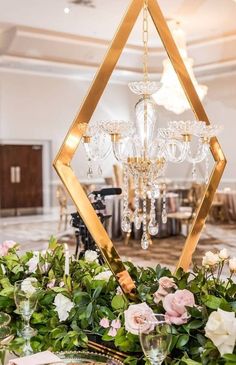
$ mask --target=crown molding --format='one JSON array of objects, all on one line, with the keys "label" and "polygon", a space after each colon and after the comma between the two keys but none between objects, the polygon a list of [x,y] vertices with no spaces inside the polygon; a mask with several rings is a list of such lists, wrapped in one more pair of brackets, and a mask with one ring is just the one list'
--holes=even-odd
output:
[{"label": "crown molding", "polygon": [[[4,35],[4,31],[13,28],[15,36],[0,57],[0,69],[12,71],[15,67],[17,71],[48,75],[50,74],[63,77],[82,78],[89,78],[99,66],[109,44],[109,40],[102,40],[97,38],[87,37],[25,26],[6,23],[0,23],[0,35]],[[235,69],[236,55],[236,33],[228,33],[220,36],[204,38],[188,42],[187,46],[190,54],[194,60],[194,69],[196,76],[201,78],[208,77],[222,73],[222,68],[225,73],[230,72]],[[116,68],[114,80],[124,82],[131,80],[142,73],[142,66],[140,61],[143,49],[139,46],[128,44],[124,50],[121,59]],[[155,79],[159,79],[162,72],[162,62],[166,57],[166,53],[163,47],[149,47],[149,67],[150,73]]]}]

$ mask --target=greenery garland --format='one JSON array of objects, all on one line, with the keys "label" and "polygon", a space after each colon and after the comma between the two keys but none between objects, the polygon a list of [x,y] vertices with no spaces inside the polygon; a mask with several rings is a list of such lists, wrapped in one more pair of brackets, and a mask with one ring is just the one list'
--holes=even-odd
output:
[{"label": "greenery garland", "polygon": [[[14,282],[30,277],[36,278],[41,289],[39,294],[38,305],[31,319],[31,326],[37,330],[37,335],[30,341],[35,352],[49,349],[53,352],[76,350],[87,347],[89,337],[95,335],[102,341],[111,343],[118,349],[128,354],[125,363],[135,365],[140,358],[142,352],[137,335],[128,331],[125,316],[130,305],[122,293],[115,279],[108,270],[107,265],[100,265],[97,260],[97,255],[94,251],[87,252],[84,259],[78,260],[73,257],[70,258],[70,275],[64,276],[65,261],[64,247],[51,237],[47,252],[27,252],[21,255],[17,253],[18,245],[5,243],[5,251],[0,254],[0,311],[10,314],[12,319],[11,326],[15,337],[10,346],[11,351],[18,353],[23,344],[23,339],[17,334],[23,322],[17,311],[14,300]],[[125,262],[126,267],[137,286],[138,302],[145,303],[156,313],[166,313],[163,304],[165,295],[174,294],[178,291],[190,291],[194,297],[195,304],[186,308],[187,317],[184,323],[172,325],[174,330],[170,353],[164,364],[183,365],[196,365],[200,364],[211,365],[221,364],[228,365],[236,364],[236,347],[228,354],[221,354],[211,339],[206,337],[206,325],[212,313],[218,313],[219,309],[228,316],[234,313],[232,327],[236,321],[235,317],[236,307],[236,285],[233,280],[233,275],[236,271],[235,259],[231,260],[231,276],[226,280],[221,279],[221,273],[225,264],[230,261],[225,249],[219,254],[208,253],[203,260],[203,266],[194,268],[193,272],[184,273],[180,268],[175,275],[159,265],[155,268],[142,268],[134,266],[131,262]],[[166,288],[160,286],[160,280],[164,277],[174,284]]]}]

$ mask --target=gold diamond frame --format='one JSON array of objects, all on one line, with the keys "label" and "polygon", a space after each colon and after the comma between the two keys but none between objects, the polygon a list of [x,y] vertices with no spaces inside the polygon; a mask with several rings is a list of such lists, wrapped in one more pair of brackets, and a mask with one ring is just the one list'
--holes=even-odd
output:
[{"label": "gold diamond frame", "polygon": [[[56,157],[54,162],[54,166],[58,174],[75,204],[78,211],[85,223],[94,240],[100,249],[105,260],[116,277],[125,294],[130,295],[134,292],[135,285],[118,254],[92,206],[82,188],[70,165],[72,159],[88,124],[107,84],[125,45],[133,27],[143,6],[144,0],[132,0],[114,38],[85,98],[79,111],[72,124],[59,152]],[[217,138],[213,137],[210,142],[210,148],[215,164],[205,191],[197,211],[196,215],[176,268],[181,267],[185,270],[188,270],[193,255],[215,194],[226,164],[226,160]],[[148,9],[158,33],[162,41],[171,62],[176,72],[193,111],[197,119],[210,124],[208,118],[173,39],[164,17],[156,0],[148,0]]]}]

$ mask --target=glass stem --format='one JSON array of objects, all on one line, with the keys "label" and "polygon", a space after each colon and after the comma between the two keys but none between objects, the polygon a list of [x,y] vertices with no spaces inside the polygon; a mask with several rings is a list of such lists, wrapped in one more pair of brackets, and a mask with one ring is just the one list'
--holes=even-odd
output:
[{"label": "glass stem", "polygon": [[23,319],[24,323],[24,327],[25,327],[29,328],[30,326],[30,316],[24,316]]}]

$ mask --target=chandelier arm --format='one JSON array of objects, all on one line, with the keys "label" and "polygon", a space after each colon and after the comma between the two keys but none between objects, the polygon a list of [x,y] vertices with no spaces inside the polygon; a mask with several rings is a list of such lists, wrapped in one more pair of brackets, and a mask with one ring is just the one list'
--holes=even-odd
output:
[{"label": "chandelier arm", "polygon": [[202,162],[206,157],[209,150],[209,146],[205,143],[201,143],[200,148],[194,157],[191,150],[191,147],[189,143],[189,147],[186,159],[189,162],[194,164]]},{"label": "chandelier arm", "polygon": [[[164,147],[164,152],[166,156],[167,161],[175,163],[182,163],[186,158],[188,151],[188,144],[184,142],[180,142],[179,140],[175,139],[171,139],[170,141],[166,140]],[[173,151],[174,147],[174,145],[179,147],[180,153],[180,155],[176,157],[174,154],[175,151]]]}]

